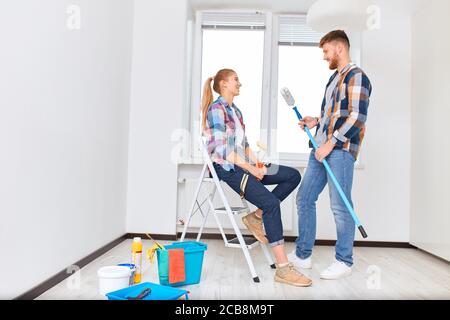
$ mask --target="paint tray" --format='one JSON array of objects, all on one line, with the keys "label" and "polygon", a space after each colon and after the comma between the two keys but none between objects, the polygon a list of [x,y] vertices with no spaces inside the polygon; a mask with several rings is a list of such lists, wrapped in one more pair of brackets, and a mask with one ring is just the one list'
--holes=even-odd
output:
[{"label": "paint tray", "polygon": [[132,286],[116,291],[105,294],[109,300],[130,300],[130,298],[137,297],[142,292],[146,289],[151,289],[150,293],[140,300],[176,300],[184,296],[187,301],[188,299],[188,291],[184,290],[152,283],[147,282]]}]

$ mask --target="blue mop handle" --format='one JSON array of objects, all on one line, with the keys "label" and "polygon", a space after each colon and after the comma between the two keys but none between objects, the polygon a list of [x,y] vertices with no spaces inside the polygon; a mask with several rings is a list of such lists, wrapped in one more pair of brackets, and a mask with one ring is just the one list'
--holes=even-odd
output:
[{"label": "blue mop handle", "polygon": [[[333,182],[347,208],[351,215],[363,238],[367,238],[368,237],[355,212],[349,202],[345,194],[325,158],[322,162]],[[318,146],[308,127],[305,124],[304,128],[315,150],[317,150]],[[293,108],[299,120],[302,120],[303,118],[295,105]]]}]

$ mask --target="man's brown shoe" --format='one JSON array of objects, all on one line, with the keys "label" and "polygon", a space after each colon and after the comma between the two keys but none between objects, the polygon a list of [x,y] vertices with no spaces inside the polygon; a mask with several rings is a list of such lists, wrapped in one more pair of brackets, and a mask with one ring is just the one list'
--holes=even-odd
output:
[{"label": "man's brown shoe", "polygon": [[277,266],[275,277],[275,281],[295,286],[302,287],[306,287],[311,286],[312,280],[308,278],[301,273],[294,267],[292,263],[289,263],[288,265],[281,267]]},{"label": "man's brown shoe", "polygon": [[258,241],[264,244],[267,244],[268,242],[263,229],[263,223],[262,219],[257,217],[255,212],[253,212],[242,218],[243,223],[244,223],[247,228]]}]

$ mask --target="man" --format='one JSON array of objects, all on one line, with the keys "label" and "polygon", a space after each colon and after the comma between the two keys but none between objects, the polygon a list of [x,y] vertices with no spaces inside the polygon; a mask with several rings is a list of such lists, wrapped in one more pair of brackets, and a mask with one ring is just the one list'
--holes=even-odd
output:
[{"label": "man", "polygon": [[365,133],[365,125],[372,87],[368,78],[362,70],[352,63],[349,52],[350,43],[345,31],[337,30],[329,33],[320,40],[320,47],[323,51],[324,58],[329,64],[329,68],[336,71],[331,77],[327,85],[321,109],[321,116],[316,118],[312,117],[305,117],[299,124],[302,129],[306,126],[310,129],[317,127],[315,137],[319,147],[316,151],[312,151],[309,160],[307,169],[297,195],[297,205],[299,220],[299,235],[296,241],[296,249],[289,255],[289,259],[297,267],[307,269],[312,268],[312,261],[311,257],[316,235],[316,201],[328,182],[331,207],[336,224],[337,236],[335,262],[320,274],[322,279],[339,279],[351,274],[351,268],[353,264],[353,244],[355,232],[355,225],[352,218],[333,183],[327,173],[322,161],[326,159],[352,206],[351,193],[353,177],[354,163],[358,156]]}]

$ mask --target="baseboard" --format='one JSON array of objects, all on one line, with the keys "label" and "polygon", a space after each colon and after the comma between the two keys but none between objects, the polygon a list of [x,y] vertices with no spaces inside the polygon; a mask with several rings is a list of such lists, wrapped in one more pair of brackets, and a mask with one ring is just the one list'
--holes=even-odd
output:
[{"label": "baseboard", "polygon": [[[12,300],[32,300],[38,297],[70,276],[72,274],[67,272],[68,268],[66,268],[58,273],[30,290],[15,298]],[[116,239],[75,263],[71,266],[78,266],[80,269],[96,259],[116,246],[128,238],[126,234]]]},{"label": "baseboard", "polygon": [[[417,249],[417,248],[409,243],[405,242],[391,242],[371,241],[354,241],[354,247],[364,247],[385,248],[400,248]],[[336,242],[336,240],[316,240],[315,245],[320,246],[335,246]],[[295,241],[295,237],[292,241],[293,242]]]},{"label": "baseboard", "polygon": [[[416,249],[416,247],[406,242],[390,242],[368,241],[355,241],[354,244],[355,247],[368,247],[391,248],[405,248]],[[337,240],[316,240],[314,245],[321,246],[335,246]],[[213,240],[222,239],[222,234],[204,233],[202,235],[202,239],[209,239]],[[284,238],[286,242],[295,242],[296,237],[289,236],[285,236]],[[187,233],[185,238],[194,239],[197,237],[197,233]],[[226,234],[226,238],[229,239],[236,237],[234,234]],[[181,237],[181,232],[177,233],[178,238]]]},{"label": "baseboard", "polygon": [[[157,234],[155,234],[151,233],[150,235],[153,239],[158,240],[164,240],[173,241],[177,241],[177,235]],[[135,237],[139,237],[143,239],[144,240],[149,240],[148,236],[144,233],[129,233],[127,234],[126,235],[127,239],[132,239]]]}]

